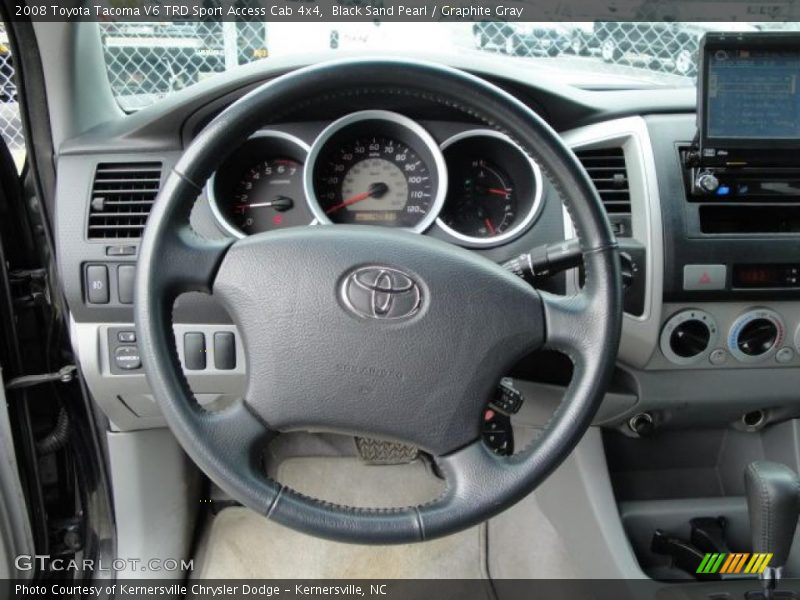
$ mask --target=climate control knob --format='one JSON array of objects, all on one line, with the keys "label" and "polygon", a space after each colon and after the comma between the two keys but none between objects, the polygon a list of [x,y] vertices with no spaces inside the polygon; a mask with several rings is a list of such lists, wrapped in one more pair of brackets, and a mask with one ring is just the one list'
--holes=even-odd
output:
[{"label": "climate control knob", "polygon": [[660,345],[662,352],[667,359],[676,364],[686,365],[698,362],[708,356],[718,341],[718,331],[716,323],[710,313],[697,309],[689,309],[673,315],[665,324],[661,334]]},{"label": "climate control knob", "polygon": [[682,357],[693,357],[703,352],[707,348],[711,334],[706,323],[698,320],[689,320],[680,324],[674,329],[670,338],[670,346],[674,353]]},{"label": "climate control knob", "polygon": [[736,319],[732,325],[728,337],[728,348],[731,354],[741,362],[759,362],[773,355],[782,344],[785,333],[785,329],[783,321],[779,314],[769,309],[759,308],[747,312]]}]

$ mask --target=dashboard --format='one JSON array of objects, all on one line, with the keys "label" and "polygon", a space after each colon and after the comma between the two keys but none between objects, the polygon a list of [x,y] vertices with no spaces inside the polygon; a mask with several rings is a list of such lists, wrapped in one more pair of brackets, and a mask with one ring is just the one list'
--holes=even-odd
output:
[{"label": "dashboard", "polygon": [[[596,187],[626,257],[625,312],[617,373],[595,422],[636,435],[635,422],[677,427],[727,423],[751,430],[798,411],[796,380],[800,359],[800,287],[797,283],[800,211],[796,167],[761,153],[745,167],[696,162],[697,106],[694,90],[582,90],[513,70],[500,73],[488,65],[458,65],[505,88],[553,125],[586,169]],[[212,238],[242,238],[290,227],[321,227],[349,223],[401,228],[467,248],[500,264],[534,248],[576,237],[561,198],[536,163],[509,138],[459,114],[415,100],[369,95],[356,101],[319,103],[265,122],[242,146],[232,149],[197,198],[190,220],[198,234]],[[72,340],[92,395],[116,429],[129,430],[165,425],[145,381],[132,324],[132,293],[139,236],[160,186],[186,147],[213,117],[256,85],[280,74],[251,69],[239,78],[205,84],[107,127],[100,127],[68,142],[59,151],[56,205],[58,260],[70,309]],[[208,295],[192,294],[180,297],[174,307],[176,345],[189,382],[201,404],[223,403],[244,393],[247,372],[246,350],[230,318]],[[572,367],[566,358],[537,352],[511,375],[527,382],[526,390],[548,404],[568,384]],[[576,291],[583,281],[580,268],[535,282],[537,286],[559,294]]]},{"label": "dashboard", "polygon": [[400,228],[418,233],[426,231],[434,224],[455,243],[468,247],[494,247],[522,235],[537,218],[543,195],[543,182],[538,165],[507,136],[489,129],[466,129],[439,143],[417,122],[395,111],[369,110],[347,114],[326,126],[310,144],[278,128],[259,131],[225,160],[207,186],[210,206],[221,227],[236,238],[300,225],[361,224]]}]

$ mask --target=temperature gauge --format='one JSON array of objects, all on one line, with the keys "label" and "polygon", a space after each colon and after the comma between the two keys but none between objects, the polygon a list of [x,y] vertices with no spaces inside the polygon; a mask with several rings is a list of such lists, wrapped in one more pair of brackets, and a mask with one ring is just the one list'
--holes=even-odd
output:
[{"label": "temperature gauge", "polygon": [[541,204],[542,190],[540,170],[534,161],[505,135],[489,130],[475,130],[456,135],[442,145],[449,175],[448,192],[443,209],[437,221],[441,229],[467,246],[493,246],[506,242],[520,235],[533,223]]},{"label": "temperature gauge", "polygon": [[500,167],[484,159],[472,159],[461,172],[451,173],[451,177],[457,177],[453,184],[448,200],[440,217],[443,223],[453,230],[470,237],[479,238],[493,238],[506,232],[515,225],[517,214],[517,199],[514,185],[507,173]]}]

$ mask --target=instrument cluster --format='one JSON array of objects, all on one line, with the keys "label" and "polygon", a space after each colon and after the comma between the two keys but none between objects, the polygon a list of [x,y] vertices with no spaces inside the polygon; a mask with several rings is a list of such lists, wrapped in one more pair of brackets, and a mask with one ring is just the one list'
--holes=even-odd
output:
[{"label": "instrument cluster", "polygon": [[542,205],[543,183],[539,166],[507,136],[490,129],[475,129],[461,132],[439,143],[418,123],[401,114],[378,109],[352,113],[329,124],[310,145],[292,135],[276,130],[261,131],[228,156],[209,183],[208,195],[212,210],[223,228],[237,238],[294,226],[317,224],[362,224],[401,228],[420,234],[436,226],[457,243],[469,247],[488,247],[503,244],[523,234],[534,222]]}]

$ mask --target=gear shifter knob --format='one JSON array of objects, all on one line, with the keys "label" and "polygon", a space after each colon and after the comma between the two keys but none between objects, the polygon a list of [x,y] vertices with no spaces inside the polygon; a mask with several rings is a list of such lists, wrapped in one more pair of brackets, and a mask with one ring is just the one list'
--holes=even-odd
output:
[{"label": "gear shifter knob", "polygon": [[772,553],[773,557],[769,564],[770,570],[769,577],[773,578],[780,577],[780,569],[786,564],[800,513],[800,481],[792,470],[781,464],[764,461],[750,463],[745,471],[745,484],[754,553]]}]

